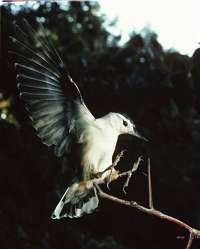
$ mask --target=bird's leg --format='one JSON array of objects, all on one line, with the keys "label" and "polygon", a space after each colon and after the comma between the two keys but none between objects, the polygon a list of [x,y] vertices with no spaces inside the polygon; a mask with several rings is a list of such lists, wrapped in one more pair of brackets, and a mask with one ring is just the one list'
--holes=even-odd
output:
[{"label": "bird's leg", "polygon": [[119,175],[119,171],[115,170],[115,168],[113,167],[111,168],[110,169],[110,173],[109,174],[105,179],[107,188],[110,190],[110,185],[109,184],[113,181],[117,179],[118,179]]},{"label": "bird's leg", "polygon": [[103,171],[99,172],[94,175],[94,178],[101,178],[101,177],[105,172],[110,171],[109,176],[108,175],[105,179],[106,184],[108,189],[110,189],[109,185],[110,183],[111,182],[115,180],[119,177],[119,171],[115,170],[115,168],[123,156],[125,151],[127,150],[123,150],[118,154],[117,155],[114,161],[111,166],[110,166]]},{"label": "bird's leg", "polygon": [[[125,188],[127,188],[129,184],[131,178],[133,174],[138,168],[141,162],[142,160],[143,162],[142,156],[139,157],[136,162],[134,162],[132,167],[130,170],[120,173],[116,170],[115,169],[114,167],[117,166],[117,165],[124,153],[124,151],[121,151],[117,156],[115,160],[112,165],[105,170],[96,174],[95,175],[99,174],[97,178],[97,176],[92,180],[94,184],[99,185],[97,184],[107,183],[107,187],[109,188],[109,186],[110,182],[114,181],[121,177],[126,176],[127,176],[127,178],[123,186],[123,191],[125,195],[126,193]],[[103,174],[108,171],[109,170],[110,170],[110,174],[104,179],[101,179],[102,174]]]},{"label": "bird's leg", "polygon": [[[141,162],[142,160],[143,162],[142,156],[139,157],[136,162],[134,162],[131,169],[127,171],[120,173],[118,172],[120,171],[115,170],[115,166],[117,166],[117,165],[124,153],[124,151],[123,151],[119,153],[116,158],[112,165],[105,170],[96,174],[92,180],[93,184],[97,185],[101,184],[106,183],[108,188],[109,188],[109,186],[110,182],[114,181],[121,177],[126,176],[127,176],[127,178],[123,186],[123,191],[125,195],[126,193],[125,188],[127,188],[129,184],[131,178],[133,174],[138,168]],[[109,170],[110,170],[110,174],[106,177],[107,178],[101,179],[102,174],[103,174],[108,171]]]},{"label": "bird's leg", "polygon": [[123,150],[118,154],[117,155],[112,165],[106,169],[107,170],[105,171],[110,170],[110,174],[109,175],[106,179],[107,185],[107,187],[110,191],[110,185],[109,187],[110,182],[114,181],[115,180],[119,177],[119,171],[115,170],[115,168],[123,156],[125,151],[127,150]]},{"label": "bird's leg", "polygon": [[112,165],[107,168],[104,170],[100,172],[94,174],[93,177],[96,178],[101,178],[102,175],[106,172],[110,170],[111,170],[110,172],[110,176],[112,173],[112,169],[113,171],[114,167],[116,167],[122,157],[123,157],[124,153],[126,150],[122,150],[116,157]]},{"label": "bird's leg", "polygon": [[125,195],[126,193],[125,188],[127,188],[129,184],[129,182],[132,176],[133,172],[135,172],[138,168],[141,161],[143,161],[142,156],[140,156],[137,161],[133,163],[133,165],[131,169],[125,172],[123,172],[119,174],[118,173],[118,178],[120,177],[127,176],[127,178],[123,186],[123,191]]}]

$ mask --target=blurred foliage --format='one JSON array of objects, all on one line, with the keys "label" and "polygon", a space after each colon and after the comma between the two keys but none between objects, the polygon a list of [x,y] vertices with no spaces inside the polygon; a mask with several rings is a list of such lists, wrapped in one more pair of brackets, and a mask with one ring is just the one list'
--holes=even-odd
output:
[{"label": "blurred foliage", "polygon": [[[97,117],[111,111],[119,111],[128,113],[133,119],[142,132],[151,142],[145,145],[135,139],[131,142],[120,140],[118,149],[128,147],[128,153],[122,161],[120,167],[126,167],[140,154],[151,157],[155,200],[157,207],[188,222],[194,226],[200,227],[199,199],[200,183],[200,72],[200,49],[196,50],[191,58],[174,51],[165,51],[159,43],[156,34],[146,29],[140,34],[133,32],[128,42],[123,46],[117,45],[120,37],[116,37],[108,32],[104,24],[106,17],[99,15],[99,5],[95,2],[70,2],[66,4],[32,2],[24,5],[4,4],[1,8],[1,67],[2,71],[0,89],[0,159],[1,173],[0,186],[2,203],[0,207],[0,228],[3,233],[1,248],[82,248],[86,249],[137,248],[183,248],[186,240],[176,240],[176,236],[185,233],[174,225],[163,223],[126,208],[104,201],[97,213],[82,218],[78,220],[61,220],[57,222],[50,220],[50,215],[58,200],[58,193],[66,188],[67,181],[66,164],[70,164],[67,158],[60,160],[55,158],[52,153],[37,138],[28,118],[23,103],[19,100],[12,60],[8,59],[8,51],[9,47],[8,36],[16,31],[12,22],[16,21],[20,25],[23,18],[27,19],[36,30],[40,21],[44,25],[50,40],[54,43],[62,56],[73,78],[79,85],[89,108]],[[127,198],[135,200],[143,204],[147,203],[146,180],[141,172],[146,170],[145,165],[137,173],[129,188]],[[112,194],[121,195],[121,188],[119,184],[112,184]],[[193,248],[199,248],[199,241],[195,241]]]},{"label": "blurred foliage", "polygon": [[16,119],[12,113],[11,113],[10,109],[12,106],[12,100],[11,98],[5,99],[4,100],[2,95],[2,100],[0,97],[0,120],[4,120],[9,123],[12,124],[13,124],[17,127],[19,125]]}]

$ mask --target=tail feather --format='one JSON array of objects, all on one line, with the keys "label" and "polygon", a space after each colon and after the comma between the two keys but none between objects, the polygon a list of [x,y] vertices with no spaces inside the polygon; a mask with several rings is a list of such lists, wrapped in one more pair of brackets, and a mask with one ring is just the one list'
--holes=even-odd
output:
[{"label": "tail feather", "polygon": [[55,209],[51,217],[53,219],[58,219],[66,217],[73,218],[78,218],[82,216],[84,213],[89,214],[93,212],[98,206],[99,202],[99,199],[97,195],[97,191],[95,187],[92,187],[92,188],[88,190],[88,189],[83,192],[78,192],[79,184],[75,183],[67,189]]},{"label": "tail feather", "polygon": [[97,208],[99,203],[99,200],[96,192],[96,188],[93,188],[91,192],[90,193],[89,198],[88,198],[85,200],[84,198],[83,203],[82,208],[81,208],[83,212],[89,214],[93,212],[93,210]]}]

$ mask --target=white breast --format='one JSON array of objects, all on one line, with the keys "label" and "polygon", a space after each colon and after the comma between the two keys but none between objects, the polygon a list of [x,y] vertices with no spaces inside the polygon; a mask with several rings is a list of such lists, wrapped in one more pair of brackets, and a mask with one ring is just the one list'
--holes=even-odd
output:
[{"label": "white breast", "polygon": [[112,158],[115,148],[118,136],[117,134],[112,131],[112,129],[103,130],[98,127],[92,126],[94,127],[89,127],[83,131],[78,142],[83,143],[82,156],[82,164],[84,169],[83,170],[87,172],[97,173],[103,171],[110,166],[111,166],[112,162]]}]

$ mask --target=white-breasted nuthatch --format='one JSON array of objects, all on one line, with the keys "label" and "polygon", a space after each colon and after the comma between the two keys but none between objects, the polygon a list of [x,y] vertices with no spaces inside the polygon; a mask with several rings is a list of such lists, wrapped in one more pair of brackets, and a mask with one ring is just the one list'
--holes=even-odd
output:
[{"label": "white-breasted nuthatch", "polygon": [[32,28],[26,20],[24,20],[24,32],[16,25],[16,37],[11,37],[12,43],[16,47],[10,53],[15,55],[18,86],[19,84],[20,95],[25,102],[27,108],[34,128],[44,144],[54,147],[54,151],[57,156],[62,156],[65,152],[70,154],[74,143],[79,145],[78,150],[79,159],[77,167],[78,175],[75,182],[69,186],[53,212],[52,219],[58,219],[64,217],[79,217],[86,213],[90,213],[97,208],[99,202],[97,192],[92,180],[95,175],[101,172],[105,172],[100,176],[101,180],[105,179],[110,172],[105,170],[112,165],[112,159],[118,138],[119,134],[128,134],[142,138],[137,131],[133,122],[124,115],[112,112],[100,118],[95,118],[91,113],[85,104],[80,91],[78,87],[68,74],[66,70],[63,62],[58,53],[48,39],[43,28],[43,35],[39,36]]}]

